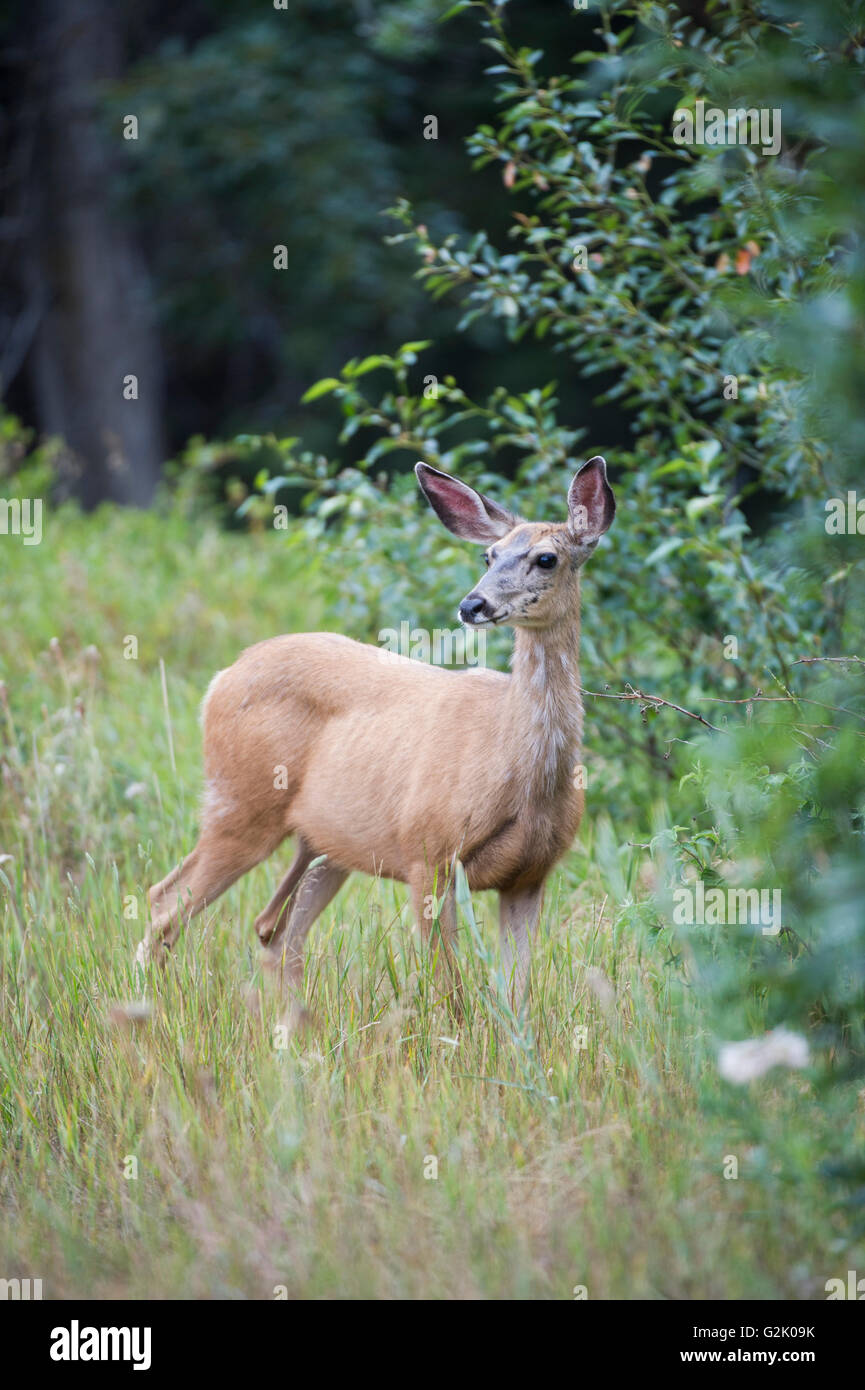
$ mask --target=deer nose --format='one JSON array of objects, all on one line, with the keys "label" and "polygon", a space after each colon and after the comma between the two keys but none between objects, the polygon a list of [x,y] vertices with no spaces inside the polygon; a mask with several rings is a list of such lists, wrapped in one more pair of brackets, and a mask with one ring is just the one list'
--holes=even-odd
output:
[{"label": "deer nose", "polygon": [[459,616],[462,622],[473,623],[479,618],[486,616],[487,605],[485,600],[482,596],[475,594],[470,594],[459,604]]}]

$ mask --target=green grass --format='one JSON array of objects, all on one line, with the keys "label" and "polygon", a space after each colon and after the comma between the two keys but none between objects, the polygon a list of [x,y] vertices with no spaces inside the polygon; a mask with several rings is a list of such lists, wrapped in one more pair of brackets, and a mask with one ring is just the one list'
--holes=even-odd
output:
[{"label": "green grass", "polygon": [[[481,895],[461,920],[461,951],[469,1009],[459,1025],[439,999],[401,887],[354,877],[310,933],[307,982],[312,1034],[275,1047],[275,1013],[249,1008],[260,974],[251,924],[284,867],[290,847],[243,880],[188,930],[143,1024],[113,1017],[112,1006],[140,994],[131,956],[144,927],[145,891],[194,843],[200,770],[198,704],[212,674],[251,642],[274,633],[329,625],[323,558],[273,536],[226,536],[197,521],[105,509],[88,519],[69,509],[51,515],[42,546],[0,552],[5,615],[0,631],[2,753],[0,999],[0,1277],[42,1277],[46,1297],[270,1297],[282,1286],[290,1297],[567,1298],[582,1284],[591,1298],[820,1297],[839,1260],[843,1228],[818,1179],[816,1157],[831,1116],[819,1114],[806,1076],[776,1073],[749,1093],[768,1139],[755,1146],[727,1102],[698,996],[609,861],[591,800],[581,841],[551,880],[537,949],[530,1025],[523,1026],[497,1004],[494,902]],[[725,1156],[738,1157],[739,1179],[724,1180]],[[126,637],[138,636],[138,659],[123,659]]]}]

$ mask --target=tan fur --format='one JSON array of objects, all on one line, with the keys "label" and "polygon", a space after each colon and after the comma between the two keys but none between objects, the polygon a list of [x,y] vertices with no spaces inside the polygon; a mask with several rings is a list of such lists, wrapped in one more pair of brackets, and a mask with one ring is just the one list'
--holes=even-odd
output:
[{"label": "tan fur", "polygon": [[[291,835],[298,837],[296,860],[255,924],[270,964],[296,991],[302,979],[303,942],[310,925],[352,870],[409,883],[417,918],[430,927],[430,894],[443,899],[440,922],[446,956],[454,928],[453,865],[461,859],[471,888],[500,890],[502,938],[520,997],[527,983],[529,934],[539,913],[542,883],[577,831],[584,801],[574,779],[582,729],[579,666],[579,567],[598,539],[576,536],[571,525],[533,525],[497,515],[489,568],[470,597],[509,611],[501,620],[517,627],[511,675],[482,669],[454,672],[409,660],[331,633],[278,636],[251,647],[211,682],[202,709],[205,779],[199,843],[183,863],[151,890],[152,921],[138,958],[144,963],[175,943],[181,924]],[[463,504],[465,485],[437,473],[433,481]],[[539,551],[555,552],[559,562],[551,574],[539,570],[532,559]]]}]

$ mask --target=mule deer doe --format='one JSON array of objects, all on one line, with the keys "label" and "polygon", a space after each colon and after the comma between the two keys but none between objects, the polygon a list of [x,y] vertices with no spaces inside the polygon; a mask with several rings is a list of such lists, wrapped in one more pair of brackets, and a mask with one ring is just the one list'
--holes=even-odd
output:
[{"label": "mule deer doe", "polygon": [[449,961],[456,925],[453,863],[460,858],[471,890],[498,889],[502,948],[514,998],[522,1003],[528,979],[531,933],[539,916],[543,881],[575,836],[583,808],[582,778],[575,778],[583,720],[578,660],[580,569],[614,519],[615,502],[600,455],[580,468],[568,491],[568,520],[563,523],[528,523],[461,481],[422,462],[415,467],[420,486],[445,527],[460,538],[485,546],[486,573],[459,605],[459,619],[475,629],[508,624],[516,629],[511,675],[479,668],[460,672],[429,666],[335,634],[288,634],[255,644],[212,680],[202,708],[206,781],[199,842],[186,859],[150,891],[151,921],[136,960],[161,962],[188,920],[293,834],[297,837],[295,860],[255,924],[269,966],[287,988],[297,1015],[305,939],[313,922],[354,869],[408,883],[418,924],[429,930],[431,896],[440,895],[441,959]]}]

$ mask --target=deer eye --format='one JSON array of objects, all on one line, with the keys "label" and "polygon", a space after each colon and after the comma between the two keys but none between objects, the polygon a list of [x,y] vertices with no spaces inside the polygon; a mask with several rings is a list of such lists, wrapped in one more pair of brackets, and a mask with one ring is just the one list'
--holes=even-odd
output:
[{"label": "deer eye", "polygon": [[556,554],[550,552],[546,552],[539,555],[536,560],[537,566],[543,569],[550,570],[556,566],[557,562],[557,558]]},{"label": "deer eye", "polygon": [[485,565],[488,569],[491,561],[490,555],[484,552],[483,558]]}]

